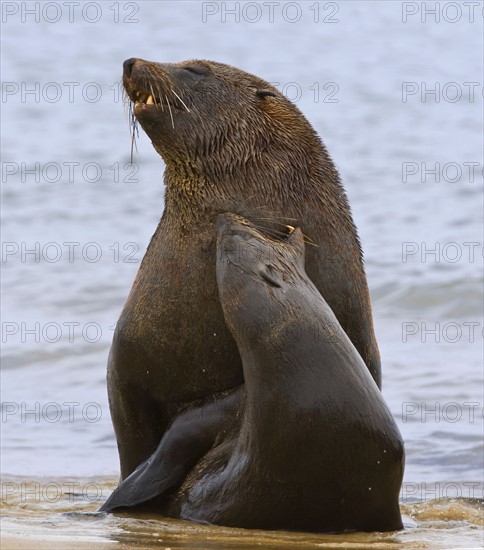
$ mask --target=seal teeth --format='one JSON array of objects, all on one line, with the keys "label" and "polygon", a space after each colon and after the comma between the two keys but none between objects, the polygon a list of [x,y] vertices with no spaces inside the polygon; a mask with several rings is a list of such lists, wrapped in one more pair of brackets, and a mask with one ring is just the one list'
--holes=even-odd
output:
[{"label": "seal teeth", "polygon": [[288,234],[291,235],[295,230],[295,228],[294,227],[290,225],[286,225],[286,226],[288,230]]},{"label": "seal teeth", "polygon": [[137,91],[133,93],[133,97],[135,105],[137,105],[140,103],[150,104],[154,104],[155,103],[153,99],[152,95],[143,92]]}]

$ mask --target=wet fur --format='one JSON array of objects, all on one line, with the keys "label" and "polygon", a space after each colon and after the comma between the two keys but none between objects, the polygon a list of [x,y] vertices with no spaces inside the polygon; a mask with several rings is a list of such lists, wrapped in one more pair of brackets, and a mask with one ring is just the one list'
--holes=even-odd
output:
[{"label": "wet fur", "polygon": [[237,215],[226,214],[218,217],[217,268],[218,289],[225,319],[236,341],[243,363],[245,384],[202,405],[189,408],[174,420],[154,454],[121,484],[102,507],[105,512],[132,507],[177,518],[248,528],[330,531],[356,530],[377,531],[397,530],[402,527],[398,499],[403,473],[403,442],[389,410],[361,358],[323,299],[304,271],[304,240],[300,229],[286,228],[286,235],[276,237],[261,233],[253,224]]},{"label": "wet fur", "polygon": [[302,113],[275,88],[261,79],[231,66],[209,61],[193,61],[169,64],[130,59],[123,80],[127,95],[133,102],[138,95],[154,93],[159,105],[138,104],[132,111],[166,164],[164,212],[144,258],[116,327],[108,365],[108,392],[120,457],[122,479],[126,478],[155,451],[172,420],[190,404],[236,387],[244,382],[241,359],[236,344],[225,322],[219,300],[215,272],[215,220],[218,213],[229,211],[243,215],[270,234],[277,235],[283,223],[299,227],[314,246],[307,246],[305,268],[310,278],[327,301],[368,367],[377,384],[381,384],[380,361],[372,323],[371,308],[359,241],[345,194],[335,167],[320,139]]}]

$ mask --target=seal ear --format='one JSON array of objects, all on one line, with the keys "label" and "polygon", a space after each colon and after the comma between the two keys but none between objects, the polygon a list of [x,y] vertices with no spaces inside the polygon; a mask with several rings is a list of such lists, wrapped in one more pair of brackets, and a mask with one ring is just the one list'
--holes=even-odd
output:
[{"label": "seal ear", "polygon": [[266,89],[257,89],[256,92],[255,91],[257,97],[262,98],[269,96],[271,96],[276,97],[276,93]]}]

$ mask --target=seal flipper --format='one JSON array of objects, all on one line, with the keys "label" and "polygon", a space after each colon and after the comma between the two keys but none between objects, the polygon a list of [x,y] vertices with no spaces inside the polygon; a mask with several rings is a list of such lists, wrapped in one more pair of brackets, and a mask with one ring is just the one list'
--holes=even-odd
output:
[{"label": "seal flipper", "polygon": [[156,451],[127,478],[121,482],[99,510],[108,513],[121,508],[132,508],[147,502],[161,495],[182,483],[189,472],[197,463],[214,445],[220,432],[234,420],[243,394],[243,385],[213,401],[210,405],[218,414],[207,415],[205,406],[197,407],[186,411],[176,418],[163,437]]}]

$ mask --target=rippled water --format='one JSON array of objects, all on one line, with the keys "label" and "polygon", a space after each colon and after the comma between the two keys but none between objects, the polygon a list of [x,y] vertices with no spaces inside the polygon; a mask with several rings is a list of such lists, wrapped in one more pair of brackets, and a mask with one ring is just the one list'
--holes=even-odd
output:
[{"label": "rippled water", "polygon": [[[482,498],[483,465],[482,148],[483,22],[479,13],[472,24],[466,10],[455,24],[445,2],[439,3],[440,23],[431,15],[422,23],[422,3],[362,2],[319,3],[321,22],[314,23],[313,3],[299,3],[301,20],[290,24],[291,12],[275,11],[272,23],[266,13],[254,24],[227,14],[225,24],[220,13],[202,17],[202,2],[138,2],[137,23],[115,23],[107,2],[100,4],[102,17],[96,23],[64,17],[56,24],[15,13],[3,24],[2,61],[3,92],[2,102],[2,446],[3,498],[7,498],[5,532],[73,534],[152,544],[159,531],[170,546],[211,547],[242,547],[254,538],[267,546],[333,544],[340,538],[243,532],[140,519],[59,516],[64,511],[91,512],[99,503],[61,498],[57,505],[42,497],[24,505],[8,494],[8,483],[40,483],[70,475],[79,485],[96,475],[106,495],[118,470],[117,453],[107,405],[105,366],[113,328],[163,208],[162,163],[144,134],[139,138],[136,174],[128,166],[130,147],[128,125],[117,93],[123,59],[134,56],[161,61],[204,58],[231,63],[279,84],[297,102],[322,137],[342,174],[363,244],[383,365],[384,393],[406,441],[407,463],[402,503],[409,529],[397,535],[345,535],[345,546],[379,542],[377,548],[431,544],[444,546],[455,536],[453,547],[477,546],[483,530],[475,498]],[[409,93],[402,102],[402,82],[408,90],[440,88],[439,98]],[[420,11],[402,23],[402,13],[412,3]],[[338,23],[322,22],[332,11],[336,5]],[[130,14],[128,3],[120,2],[121,21]],[[38,87],[40,96],[25,93]]]}]

